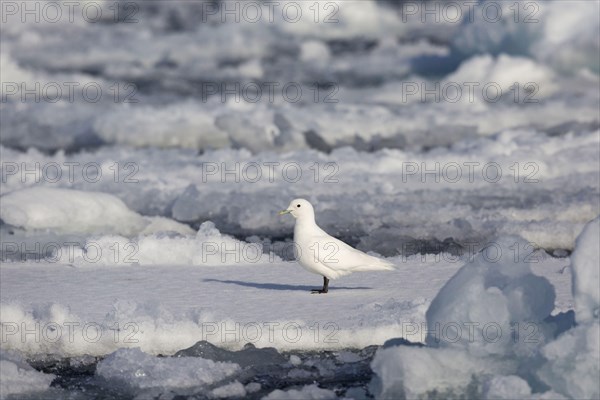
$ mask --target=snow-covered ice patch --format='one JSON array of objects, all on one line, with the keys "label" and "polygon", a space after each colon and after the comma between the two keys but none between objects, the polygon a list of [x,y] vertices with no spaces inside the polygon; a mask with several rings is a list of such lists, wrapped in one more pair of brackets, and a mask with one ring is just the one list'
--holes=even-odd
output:
[{"label": "snow-covered ice patch", "polygon": [[17,227],[21,227],[28,231],[45,230],[54,231],[58,233],[78,233],[95,234],[108,233],[124,235],[149,234],[161,231],[172,231],[183,234],[189,234],[193,232],[189,227],[166,218],[158,217],[144,217],[129,209],[119,198],[107,193],[83,191],[44,187],[39,186],[15,191],[3,196],[0,207],[0,216],[4,222]]},{"label": "snow-covered ice patch", "polygon": [[111,235],[90,238],[80,247],[72,248],[66,247],[59,250],[60,256],[59,262],[79,266],[127,266],[137,265],[141,266],[164,265],[172,266],[181,265],[207,266],[224,265],[254,265],[262,263],[273,263],[282,262],[279,257],[271,253],[263,253],[263,247],[261,243],[250,243],[238,240],[227,235],[221,234],[212,222],[208,221],[202,224],[195,236],[186,236],[167,234],[154,234],[129,238]]}]

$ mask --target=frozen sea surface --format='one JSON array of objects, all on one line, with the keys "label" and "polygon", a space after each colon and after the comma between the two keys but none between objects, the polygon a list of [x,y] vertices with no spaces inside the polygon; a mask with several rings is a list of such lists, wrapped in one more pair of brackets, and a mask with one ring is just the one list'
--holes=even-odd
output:
[{"label": "frozen sea surface", "polygon": [[[246,266],[224,266],[76,267],[51,264],[4,263],[0,269],[2,316],[5,338],[3,345],[43,373],[38,379],[42,388],[52,385],[42,396],[63,396],[68,394],[76,398],[146,396],[174,394],[214,397],[223,390],[233,397],[261,398],[270,393],[273,398],[283,398],[280,391],[301,390],[290,398],[309,397],[314,390],[331,399],[343,394],[361,397],[373,391],[370,384],[373,374],[370,365],[377,349],[389,340],[397,344],[399,338],[415,343],[424,343],[428,332],[425,314],[437,292],[466,260],[445,254],[390,258],[398,267],[397,271],[368,274],[355,274],[332,282],[329,294],[325,296],[311,295],[309,290],[320,285],[320,278],[308,274],[293,262],[258,263]],[[548,279],[557,291],[553,314],[565,313],[573,307],[570,282],[569,258],[552,258],[542,251],[531,254],[541,262],[533,264],[535,273]],[[22,377],[15,382],[25,385]],[[315,380],[320,386],[310,387]]]}]

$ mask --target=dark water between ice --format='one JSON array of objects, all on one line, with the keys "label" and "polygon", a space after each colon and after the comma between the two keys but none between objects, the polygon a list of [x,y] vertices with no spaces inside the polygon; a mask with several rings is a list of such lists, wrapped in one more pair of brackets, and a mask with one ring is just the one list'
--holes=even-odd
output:
[{"label": "dark water between ice", "polygon": [[[340,397],[350,395],[355,398],[372,398],[369,385],[373,375],[370,364],[379,346],[371,346],[361,349],[348,349],[332,351],[305,351],[279,352],[272,348],[258,349],[249,344],[239,351],[228,351],[202,341],[187,349],[178,352],[171,357],[200,357],[216,361],[237,363],[242,368],[241,372],[214,384],[182,389],[164,388],[139,389],[131,387],[125,382],[107,381],[95,374],[96,368],[102,357],[89,356],[69,358],[62,358],[49,355],[33,358],[28,361],[37,370],[57,376],[53,382],[50,391],[43,394],[30,395],[25,399],[40,399],[50,395],[73,399],[125,399],[134,397],[145,398],[157,398],[196,399],[209,398],[211,390],[236,380],[244,385],[255,383],[260,384],[260,389],[252,393],[247,393],[245,398],[259,399],[277,389],[288,390],[317,383],[319,387],[332,390]],[[294,355],[300,359],[292,364],[289,359]]]}]

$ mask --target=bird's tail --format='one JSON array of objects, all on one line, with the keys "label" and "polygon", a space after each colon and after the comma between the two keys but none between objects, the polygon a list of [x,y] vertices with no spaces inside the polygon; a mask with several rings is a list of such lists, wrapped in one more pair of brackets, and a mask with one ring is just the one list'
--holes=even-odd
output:
[{"label": "bird's tail", "polygon": [[385,260],[379,258],[371,257],[372,258],[369,263],[365,263],[364,265],[360,265],[353,269],[355,271],[359,272],[364,271],[378,271],[389,270],[387,271],[395,270],[395,265]]}]

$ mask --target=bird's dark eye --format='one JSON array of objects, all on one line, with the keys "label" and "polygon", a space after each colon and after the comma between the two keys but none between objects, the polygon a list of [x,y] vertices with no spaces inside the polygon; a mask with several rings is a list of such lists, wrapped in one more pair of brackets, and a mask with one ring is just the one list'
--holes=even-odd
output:
[{"label": "bird's dark eye", "polygon": [[299,208],[302,206],[299,204],[296,206]]}]

